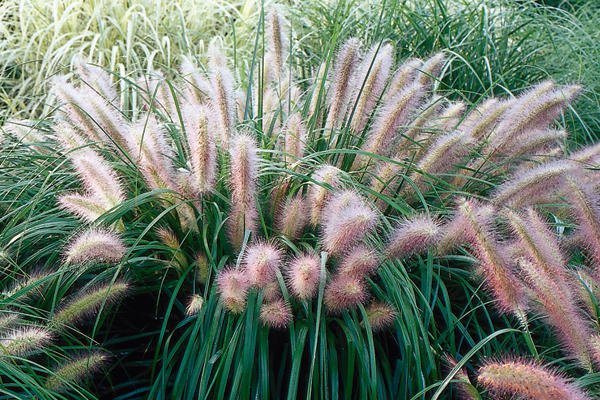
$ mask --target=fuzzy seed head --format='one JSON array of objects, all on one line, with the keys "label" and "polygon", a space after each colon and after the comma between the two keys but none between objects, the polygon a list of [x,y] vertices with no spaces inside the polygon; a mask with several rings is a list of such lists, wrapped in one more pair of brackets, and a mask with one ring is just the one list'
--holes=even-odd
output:
[{"label": "fuzzy seed head", "polygon": [[375,251],[368,248],[362,245],[359,245],[354,247],[340,258],[340,262],[337,270],[339,275],[349,276],[353,276],[360,279],[365,278],[375,272],[379,266],[380,261]]},{"label": "fuzzy seed head", "polygon": [[311,204],[310,223],[315,227],[321,220],[322,212],[327,202],[331,196],[330,187],[334,189],[338,188],[340,185],[339,169],[329,165],[324,165],[312,174],[311,179],[316,182],[311,182],[309,196]]},{"label": "fuzzy seed head", "polygon": [[291,197],[288,197],[285,202],[280,208],[276,216],[276,224],[277,230],[286,236],[293,239],[297,239],[301,234],[307,224],[309,215],[308,204],[305,198],[299,193]]},{"label": "fuzzy seed head", "polygon": [[188,304],[186,308],[186,316],[190,316],[198,314],[202,307],[204,303],[204,301],[203,297],[197,294],[195,294],[190,297]]},{"label": "fuzzy seed head", "polygon": [[464,234],[481,265],[481,269],[485,276],[485,282],[497,299],[499,308],[503,312],[512,312],[521,317],[526,307],[526,298],[522,284],[513,271],[504,253],[500,251],[501,247],[493,229],[493,208],[479,205],[473,200],[462,200],[458,206],[458,211],[463,222]]},{"label": "fuzzy seed head", "polygon": [[394,308],[386,304],[381,303],[377,302],[372,302],[366,309],[367,317],[372,330],[375,331],[379,331],[387,329],[391,327],[397,318],[398,314]]},{"label": "fuzzy seed head", "polygon": [[282,251],[274,245],[270,243],[260,243],[260,242],[247,247],[244,262],[244,266],[247,278],[250,284],[259,288],[263,288],[269,283],[276,280],[276,273],[280,265],[282,257]]},{"label": "fuzzy seed head", "polygon": [[387,251],[393,256],[399,258],[407,257],[425,251],[430,247],[436,244],[440,236],[441,232],[439,222],[433,219],[428,215],[416,215],[403,221],[397,226],[392,235],[388,244]]},{"label": "fuzzy seed head", "polygon": [[282,299],[278,299],[271,302],[262,304],[259,318],[264,325],[268,327],[279,329],[285,328],[288,325],[292,318],[291,310],[289,304]]},{"label": "fuzzy seed head", "polygon": [[52,338],[50,333],[44,327],[25,327],[16,329],[0,337],[0,355],[5,355],[17,357],[25,357],[41,350],[50,342]]},{"label": "fuzzy seed head", "polygon": [[73,264],[85,264],[93,262],[99,262],[116,263],[120,262],[125,255],[127,250],[119,236],[115,233],[102,228],[91,228],[79,234],[70,242],[65,251],[66,263]]},{"label": "fuzzy seed head", "polygon": [[319,257],[313,254],[304,254],[292,260],[287,273],[288,282],[292,293],[298,298],[302,300],[307,300],[313,297],[317,293],[320,280],[320,261]]},{"label": "fuzzy seed head", "polygon": [[256,221],[258,214],[256,207],[256,179],[258,171],[258,159],[256,143],[252,137],[248,134],[242,133],[235,138],[230,149],[231,165],[230,181],[232,206],[231,213],[228,222],[229,234],[231,242],[236,250],[240,249],[243,241],[245,229],[255,232],[257,225]]},{"label": "fuzzy seed head", "polygon": [[230,268],[221,271],[218,275],[217,280],[217,284],[221,299],[226,309],[234,314],[238,314],[242,313],[245,307],[247,298],[248,291],[250,284],[245,272],[243,271]]},{"label": "fuzzy seed head", "polygon": [[124,282],[115,282],[80,292],[72,300],[61,306],[51,319],[51,325],[59,329],[67,325],[71,325],[86,318],[93,316],[99,311],[106,308],[109,305],[116,302],[124,296],[129,289],[129,285]]},{"label": "fuzzy seed head", "polygon": [[217,155],[215,141],[209,128],[206,109],[203,107],[198,107],[188,106],[184,111],[184,123],[187,140],[190,151],[191,175],[191,184],[194,191],[197,194],[210,192],[214,187],[216,176],[217,161],[216,159]]},{"label": "fuzzy seed head", "polygon": [[358,278],[351,276],[346,276],[338,274],[330,281],[325,290],[324,298],[325,304],[328,310],[333,313],[340,313],[348,310],[365,301],[368,296],[364,281]]},{"label": "fuzzy seed head", "polygon": [[551,369],[534,362],[517,359],[497,362],[488,362],[481,367],[478,373],[478,382],[498,396],[515,395],[537,400],[550,399],[579,400],[592,399],[562,376]]},{"label": "fuzzy seed head", "polygon": [[326,130],[337,129],[340,125],[346,113],[348,101],[352,90],[351,81],[357,67],[360,56],[360,40],[355,38],[350,38],[344,44],[340,50],[335,60],[334,67],[329,80],[332,84],[330,91],[331,95],[327,97],[328,100],[329,110],[325,126]]},{"label": "fuzzy seed head", "polygon": [[196,255],[196,278],[200,284],[206,284],[208,279],[209,269],[209,265],[208,260],[204,252],[198,252]]},{"label": "fuzzy seed head", "polygon": [[285,143],[284,149],[285,155],[285,160],[287,164],[293,164],[303,157],[305,146],[307,139],[307,132],[300,113],[294,113],[289,118],[286,124],[284,137]]},{"label": "fuzzy seed head", "polygon": [[343,191],[334,195],[324,209],[323,228],[323,234],[322,236],[324,249],[333,255],[341,254],[375,228],[378,222],[378,216],[374,210],[355,192],[351,191]]},{"label": "fuzzy seed head", "polygon": [[46,388],[57,392],[61,392],[67,390],[71,384],[77,383],[93,373],[102,367],[109,358],[106,354],[99,352],[94,352],[71,360],[64,363],[49,376],[45,385]]}]

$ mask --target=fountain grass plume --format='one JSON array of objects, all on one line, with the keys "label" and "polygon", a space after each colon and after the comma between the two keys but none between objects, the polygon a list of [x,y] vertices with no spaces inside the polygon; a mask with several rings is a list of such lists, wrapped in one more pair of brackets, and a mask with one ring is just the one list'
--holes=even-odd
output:
[{"label": "fountain grass plume", "polygon": [[300,113],[296,112],[291,115],[286,122],[286,125],[284,129],[285,134],[283,137],[285,142],[284,147],[285,162],[289,165],[293,165],[303,157],[307,140],[307,130]]},{"label": "fountain grass plume", "polygon": [[64,251],[65,263],[70,264],[84,264],[96,262],[119,263],[127,252],[127,250],[120,237],[115,233],[103,228],[90,228],[76,235],[69,243]]},{"label": "fountain grass plume", "polygon": [[27,326],[25,327],[20,327],[13,330],[6,330],[0,338],[0,358],[3,356],[22,357],[26,357],[40,351],[48,345],[52,341],[52,336],[48,330],[40,326]]},{"label": "fountain grass plume", "polygon": [[62,109],[64,116],[83,132],[91,141],[100,141],[119,148],[123,150],[127,149],[129,137],[128,125],[117,107],[109,102],[89,86],[81,86],[77,88],[68,83],[65,76],[57,76],[52,79],[51,91],[60,102],[68,105]]},{"label": "fountain grass plume", "polygon": [[483,206],[472,200],[462,200],[458,206],[458,210],[464,222],[465,235],[480,264],[485,280],[485,284],[491,291],[496,299],[499,310],[505,313],[509,311],[524,321],[524,312],[527,306],[527,300],[523,286],[503,253],[500,252],[501,248],[494,230],[491,208],[487,206]]},{"label": "fountain grass plume", "polygon": [[564,286],[562,290],[570,290],[568,287],[569,278],[565,267],[565,258],[561,251],[558,239],[548,228],[537,212],[532,208],[528,208],[524,216],[514,211],[508,211],[507,216],[512,230],[518,241],[518,245],[529,258],[543,269],[548,276],[553,276],[557,284]]},{"label": "fountain grass plume", "polygon": [[262,242],[260,241],[248,246],[245,253],[243,263],[243,268],[250,285],[263,289],[268,284],[276,280],[276,274],[282,261],[283,253],[281,249],[272,243]]},{"label": "fountain grass plume", "polygon": [[433,87],[436,80],[439,79],[439,75],[443,68],[446,61],[446,56],[441,52],[435,54],[428,59],[423,63],[419,69],[420,73],[418,73],[415,79],[415,83],[419,84],[426,90],[431,90]]},{"label": "fountain grass plume", "polygon": [[222,303],[227,310],[235,314],[239,314],[242,313],[246,305],[247,297],[250,283],[245,271],[240,270],[230,267],[222,270],[218,273],[216,282]]},{"label": "fountain grass plume", "polygon": [[578,164],[569,160],[557,160],[536,166],[524,172],[516,173],[504,183],[497,187],[491,199],[493,203],[497,205],[506,204],[513,207],[532,205],[549,196],[552,198],[559,194],[556,188],[561,186],[564,182],[566,174],[578,168]]},{"label": "fountain grass plume", "polygon": [[581,88],[575,85],[556,90],[554,83],[550,81],[546,81],[539,84],[529,92],[519,97],[506,112],[493,133],[488,139],[489,145],[486,150],[486,154],[495,156],[505,154],[508,147],[513,146],[518,137],[525,131],[543,128],[549,125],[579,93]]},{"label": "fountain grass plume", "polygon": [[13,327],[17,325],[20,321],[20,316],[16,313],[7,312],[3,312],[0,316],[0,332],[6,332],[8,329]]},{"label": "fountain grass plume", "polygon": [[55,392],[63,392],[73,385],[94,373],[102,367],[108,359],[108,355],[101,352],[92,352],[64,362],[48,376],[45,385],[46,388]]},{"label": "fountain grass plume", "polygon": [[362,132],[365,127],[370,116],[385,87],[394,59],[394,53],[392,44],[384,44],[380,46],[375,43],[371,48],[359,66],[355,75],[352,80],[352,104],[356,104],[353,114],[351,126],[354,132]]},{"label": "fountain grass plume", "polygon": [[112,101],[118,98],[118,94],[114,84],[111,79],[111,77],[103,68],[89,63],[81,56],[75,56],[72,60],[73,69],[84,85],[91,87],[95,91],[102,97],[108,101]]},{"label": "fountain grass plume", "polygon": [[353,276],[347,275],[336,274],[328,283],[325,289],[324,298],[325,305],[329,312],[337,314],[351,309],[361,303],[363,303],[368,299],[368,295],[365,282],[361,279]]},{"label": "fountain grass plume", "polygon": [[69,157],[72,162],[76,172],[90,196],[94,198],[108,210],[121,204],[125,199],[125,194],[119,176],[103,157],[95,151],[89,147],[86,147],[69,153]]},{"label": "fountain grass plume", "polygon": [[100,309],[116,302],[126,295],[129,289],[129,285],[124,282],[118,281],[113,283],[109,283],[81,291],[65,304],[60,306],[50,320],[50,326],[57,329],[61,329],[66,326],[72,325],[96,314]]},{"label": "fountain grass plume", "polygon": [[[382,105],[374,120],[372,128],[368,132],[366,140],[360,149],[367,153],[377,155],[388,156],[394,147],[393,143],[398,138],[397,131],[400,126],[407,125],[414,115],[420,104],[424,94],[422,85],[415,84],[408,87]],[[353,165],[353,169],[360,169],[366,166],[372,158],[368,155],[359,154],[356,158]]]},{"label": "fountain grass plume", "polygon": [[310,183],[309,198],[311,207],[310,218],[311,225],[316,226],[321,222],[322,214],[326,204],[332,195],[330,187],[336,189],[340,187],[340,170],[333,166],[329,165],[323,165],[311,175],[311,180],[314,181]]},{"label": "fountain grass plume", "polygon": [[185,313],[187,317],[195,315],[199,313],[204,303],[204,301],[203,297],[197,294],[193,294],[189,299],[187,304]]},{"label": "fountain grass plume", "polygon": [[572,211],[579,225],[578,226],[579,233],[588,252],[593,259],[595,274],[600,277],[600,197],[593,188],[581,183],[581,176],[571,175],[566,178],[568,194],[567,196],[571,205],[573,206]]},{"label": "fountain grass plume", "polygon": [[575,297],[570,289],[556,281],[556,276],[547,273],[541,265],[523,258],[517,260],[520,267],[527,277],[527,281],[532,289],[534,297],[541,305],[541,310],[550,325],[554,327],[567,354],[579,362],[582,368],[592,371],[592,359],[588,342],[591,335],[590,326],[583,318],[577,305]]},{"label": "fountain grass plume", "polygon": [[357,245],[345,253],[340,257],[338,266],[335,272],[339,275],[348,276],[353,276],[361,279],[373,274],[374,274],[379,267],[381,262],[379,255],[374,250],[362,245]]},{"label": "fountain grass plume", "polygon": [[325,130],[330,132],[326,133],[331,135],[331,130],[339,128],[345,116],[352,89],[352,79],[359,62],[360,56],[360,49],[361,43],[359,39],[354,38],[350,38],[343,44],[336,57],[329,80],[332,83],[327,97],[328,109],[327,119],[325,123]]},{"label": "fountain grass plume", "polygon": [[308,224],[309,212],[307,201],[301,193],[298,193],[290,197],[286,198],[285,202],[280,206],[276,215],[275,222],[276,229],[282,234],[292,239],[298,239],[307,225]]},{"label": "fountain grass plume", "polygon": [[324,249],[333,255],[337,255],[341,254],[359,241],[377,225],[378,219],[378,215],[368,203],[359,195],[355,192],[350,190],[347,190],[334,194],[325,208],[323,214],[323,228],[322,239]]},{"label": "fountain grass plume", "polygon": [[4,297],[9,298],[15,297],[21,300],[25,300],[29,299],[33,296],[44,296],[43,288],[51,282],[55,272],[47,270],[42,270],[40,269],[29,274],[21,278],[16,278],[12,284],[7,285],[1,292]]},{"label": "fountain grass plume", "polygon": [[259,317],[261,322],[266,326],[271,328],[280,329],[286,328],[292,318],[292,313],[289,304],[283,299],[279,298],[270,302],[262,303]]},{"label": "fountain grass plume", "polygon": [[183,56],[179,68],[180,75],[188,82],[191,87],[187,88],[186,99],[191,103],[197,105],[209,103],[209,96],[211,89],[208,79],[188,57]]},{"label": "fountain grass plume", "polygon": [[302,300],[307,300],[315,296],[319,288],[320,276],[320,260],[318,255],[306,253],[298,256],[292,259],[289,265],[286,275],[288,285],[293,295]]},{"label": "fountain grass plume", "polygon": [[591,400],[591,398],[555,370],[542,365],[537,362],[518,358],[510,359],[499,361],[488,361],[480,367],[477,379],[478,383],[490,390],[495,396],[521,396],[526,398],[539,400],[548,399],[581,400]]},{"label": "fountain grass plume", "polygon": [[210,96],[212,108],[215,114],[213,124],[216,130],[215,136],[223,149],[229,149],[230,138],[233,134],[235,126],[235,117],[236,107],[234,93],[234,80],[233,75],[228,66],[222,53],[214,41],[209,46],[208,54],[209,62],[209,79],[211,87]]},{"label": "fountain grass plume", "polygon": [[246,133],[240,133],[234,139],[230,151],[230,178],[231,200],[231,209],[228,221],[228,230],[231,243],[236,250],[240,249],[242,245],[245,229],[256,233],[258,212],[256,205],[257,177],[258,169],[258,157],[256,143],[253,137]]},{"label": "fountain grass plume", "polygon": [[398,258],[403,258],[426,251],[429,248],[434,246],[439,239],[441,234],[441,228],[439,222],[428,215],[415,215],[401,221],[392,233],[388,243],[386,251],[390,256]]},{"label": "fountain grass plume", "polygon": [[[456,130],[449,133],[444,134],[437,138],[428,149],[416,166],[416,171],[412,174],[411,179],[419,191],[424,191],[427,181],[431,181],[430,176],[434,177],[439,176],[442,178],[444,174],[450,174],[454,167],[464,161],[465,157],[471,153],[472,138],[466,133],[460,130]],[[412,185],[405,185],[405,189],[413,189]]]},{"label": "fountain grass plume", "polygon": [[270,80],[278,81],[281,80],[285,67],[286,56],[288,52],[287,35],[287,22],[283,16],[283,9],[278,5],[273,5],[267,19],[268,23],[267,36],[270,58],[272,61],[272,67],[268,69],[272,72],[273,76]]},{"label": "fountain grass plume", "polygon": [[156,234],[160,241],[162,243],[170,249],[172,254],[173,259],[176,265],[181,271],[185,271],[188,265],[187,259],[184,252],[182,251],[180,242],[178,238],[172,230],[166,227],[160,227],[156,230]]},{"label": "fountain grass plume", "polygon": [[62,194],[57,199],[60,206],[62,208],[73,214],[89,223],[93,223],[101,216],[108,211],[105,206],[98,201],[98,200],[86,195],[76,193],[74,194]]},{"label": "fountain grass plume", "polygon": [[188,146],[190,151],[190,162],[191,166],[190,183],[193,190],[196,194],[203,194],[211,192],[214,188],[217,175],[217,158],[216,145],[208,123],[207,111],[203,106],[189,106],[184,108],[184,124]]},{"label": "fountain grass plume", "polygon": [[390,305],[379,302],[374,301],[365,309],[367,316],[368,321],[371,328],[374,332],[379,332],[391,328],[396,320],[398,316],[398,312]]},{"label": "fountain grass plume", "polygon": [[389,86],[384,95],[383,101],[386,102],[405,89],[411,84],[412,84],[419,73],[423,63],[421,59],[411,58],[404,61],[396,70],[390,81]]},{"label": "fountain grass plume", "polygon": [[168,189],[177,191],[178,186],[175,180],[175,172],[171,159],[173,151],[167,142],[164,130],[155,117],[150,114],[146,114],[131,126],[131,139],[128,144],[129,148],[147,183],[151,190],[162,189]]}]

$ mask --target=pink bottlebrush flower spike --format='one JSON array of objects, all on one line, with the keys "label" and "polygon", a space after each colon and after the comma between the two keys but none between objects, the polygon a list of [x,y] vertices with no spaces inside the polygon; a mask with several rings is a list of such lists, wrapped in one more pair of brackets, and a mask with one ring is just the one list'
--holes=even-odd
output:
[{"label": "pink bottlebrush flower spike", "polygon": [[360,58],[360,40],[355,38],[349,38],[341,48],[336,58],[329,80],[332,84],[330,91],[331,94],[327,96],[329,109],[325,126],[326,131],[339,128],[347,111],[348,100],[352,91],[351,81]]},{"label": "pink bottlebrush flower spike", "polygon": [[232,206],[228,222],[229,237],[233,247],[237,250],[241,249],[245,230],[249,230],[255,232],[257,228],[257,223],[258,211],[256,207],[256,182],[258,170],[258,158],[255,140],[248,133],[241,133],[234,138],[230,152],[231,162],[230,181]]},{"label": "pink bottlebrush flower spike", "polygon": [[381,46],[375,44],[370,50],[358,68],[358,70],[352,82],[353,91],[352,104],[356,103],[352,119],[351,128],[356,132],[362,132],[370,115],[373,110],[383,91],[392,65],[394,61],[393,48],[391,44],[385,44]]},{"label": "pink bottlebrush flower spike", "polygon": [[439,223],[427,215],[416,215],[401,222],[393,232],[387,247],[388,253],[394,257],[401,258],[425,251],[430,247],[435,244],[440,237],[441,232]]},{"label": "pink bottlebrush flower spike", "polygon": [[463,200],[458,206],[458,211],[464,223],[465,236],[469,242],[479,262],[485,277],[485,282],[497,299],[499,308],[503,312],[511,312],[524,321],[527,300],[522,284],[512,269],[504,254],[500,252],[501,249],[493,229],[492,211],[491,207],[480,206],[473,200]]},{"label": "pink bottlebrush flower spike", "polygon": [[311,182],[310,186],[309,199],[311,203],[310,224],[315,226],[321,222],[321,214],[328,200],[332,196],[329,187],[338,188],[340,185],[339,169],[329,165],[324,165],[312,174],[311,179],[315,182]]},{"label": "pink bottlebrush flower spike", "polygon": [[283,329],[288,325],[292,318],[292,313],[289,305],[284,299],[278,299],[271,302],[265,303],[262,304],[259,317],[261,321],[265,326],[278,329]]},{"label": "pink bottlebrush flower spike", "polygon": [[307,224],[309,215],[308,204],[305,198],[299,193],[285,200],[285,202],[280,208],[276,216],[276,224],[277,230],[286,236],[292,239],[297,239],[301,234]]},{"label": "pink bottlebrush flower spike", "polygon": [[201,107],[188,106],[184,110],[184,123],[188,145],[190,150],[191,173],[190,177],[192,189],[197,193],[207,193],[213,190],[216,179],[217,160],[216,159],[217,155],[215,141],[210,131],[205,108]]},{"label": "pink bottlebrush flower spike", "polygon": [[209,75],[211,90],[210,96],[212,109],[215,113],[214,118],[214,124],[217,134],[215,135],[219,140],[221,147],[225,149],[229,148],[230,139],[234,131],[236,107],[234,93],[234,80],[231,72],[227,65],[224,57],[221,51],[214,42],[209,45],[208,53],[210,74]]},{"label": "pink bottlebrush flower spike", "polygon": [[335,194],[328,203],[323,213],[323,234],[322,236],[324,249],[334,256],[342,253],[362,238],[375,227],[378,221],[378,214],[367,204],[365,200],[354,191],[347,190],[342,192]]},{"label": "pink bottlebrush flower spike", "polygon": [[577,306],[575,297],[570,288],[552,274],[548,274],[541,266],[524,258],[517,259],[520,268],[526,276],[536,300],[540,303],[542,312],[547,316],[548,323],[555,328],[560,340],[568,355],[577,360],[584,369],[592,370],[592,359],[589,346],[590,328],[582,316],[580,310]]},{"label": "pink bottlebrush flower spike", "polygon": [[364,278],[374,273],[380,265],[380,261],[379,257],[374,250],[368,248],[362,245],[358,245],[340,257],[340,262],[337,269],[337,274],[345,276],[353,276],[359,278]]},{"label": "pink bottlebrush flower spike", "polygon": [[302,120],[302,115],[299,113],[294,113],[289,118],[286,124],[284,138],[285,142],[284,147],[285,158],[286,164],[292,165],[303,157],[307,138],[307,134],[306,127]]},{"label": "pink bottlebrush flower spike", "polygon": [[260,288],[264,288],[270,283],[276,280],[276,273],[281,263],[283,254],[281,250],[273,244],[269,243],[258,242],[247,247],[244,259],[244,268],[249,284]]},{"label": "pink bottlebrush flower spike", "polygon": [[420,59],[410,58],[398,67],[393,76],[384,97],[384,102],[387,102],[388,100],[407,88],[410,84],[411,85],[419,72],[423,63]]},{"label": "pink bottlebrush flower spike", "polygon": [[292,293],[301,300],[307,300],[311,298],[317,293],[320,280],[320,261],[319,257],[313,254],[304,254],[293,259],[290,264],[287,273],[287,280]]},{"label": "pink bottlebrush flower spike", "polygon": [[247,298],[248,291],[250,284],[245,272],[231,268],[220,271],[217,277],[217,286],[223,303],[226,309],[231,312],[237,314],[242,313],[245,307]]},{"label": "pink bottlebrush flower spike", "polygon": [[[360,149],[366,152],[375,155],[389,156],[394,148],[393,144],[400,137],[397,133],[399,127],[406,125],[414,115],[419,106],[424,95],[423,87],[418,84],[413,84],[396,95],[383,104],[380,111],[375,118],[372,128],[370,129],[365,142]],[[372,158],[368,155],[357,155],[352,169],[360,169],[365,167]]]},{"label": "pink bottlebrush flower spike", "polygon": [[593,188],[581,183],[581,177],[573,176],[567,176],[568,197],[573,207],[573,213],[579,224],[579,229],[580,235],[587,249],[594,261],[596,275],[600,277],[600,197]]},{"label": "pink bottlebrush flower spike", "polygon": [[103,262],[118,263],[125,255],[127,251],[120,237],[116,234],[105,229],[99,228],[91,228],[77,235],[68,245],[65,251],[65,262],[69,264],[83,264],[93,262]]},{"label": "pink bottlebrush flower spike", "polygon": [[283,9],[278,5],[273,5],[267,19],[268,23],[268,27],[267,34],[269,46],[269,55],[271,55],[272,65],[270,69],[273,74],[272,81],[279,81],[282,77],[282,73],[284,69],[288,51],[287,38],[287,31],[286,26],[287,22],[283,16]]},{"label": "pink bottlebrush flower spike", "polygon": [[363,280],[359,278],[351,276],[347,276],[336,274],[325,289],[324,298],[325,305],[330,312],[335,313],[339,313],[346,311],[367,300],[368,296],[366,286]]},{"label": "pink bottlebrush flower spike", "polygon": [[578,167],[577,163],[567,160],[557,160],[533,168],[523,173],[523,172],[517,174],[498,187],[492,197],[492,202],[497,205],[504,204],[514,207],[534,204],[540,200],[549,197],[554,197],[560,192],[556,189],[564,182],[565,175]]},{"label": "pink bottlebrush flower spike", "polygon": [[479,370],[477,381],[498,396],[511,396],[515,395],[537,400],[552,399],[577,400],[591,400],[591,398],[561,375],[557,373],[552,369],[531,361],[515,359],[502,361],[491,361],[484,364]]}]

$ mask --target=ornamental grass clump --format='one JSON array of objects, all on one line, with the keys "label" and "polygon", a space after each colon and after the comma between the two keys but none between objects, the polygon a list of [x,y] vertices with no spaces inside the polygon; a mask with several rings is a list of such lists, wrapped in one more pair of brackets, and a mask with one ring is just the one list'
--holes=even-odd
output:
[{"label": "ornamental grass clump", "polygon": [[[518,95],[484,99],[473,105],[445,90],[444,72],[453,67],[455,53],[441,52],[424,59],[394,60],[399,51],[388,42],[363,44],[354,37],[330,47],[321,66],[300,64],[283,7],[265,14],[265,53],[244,62],[227,58],[216,40],[211,42],[207,65],[186,59],[179,68],[184,76],[170,81],[162,73],[132,78],[145,102],[129,113],[118,99],[107,100],[103,91],[90,93],[82,79],[107,80],[102,71],[82,68],[80,77],[56,77],[57,107],[48,144],[62,149],[46,161],[62,172],[48,199],[58,211],[59,228],[47,231],[46,242],[78,230],[60,260],[45,256],[76,290],[54,290],[36,303],[60,341],[87,332],[83,319],[91,315],[119,359],[114,368],[135,364],[148,397],[225,397],[229,389],[235,398],[280,396],[333,397],[398,398],[422,396],[448,387],[439,368],[442,354],[451,353],[465,378],[479,353],[501,352],[506,342],[545,361],[553,360],[573,376],[598,367],[594,292],[580,290],[597,282],[593,234],[597,220],[597,179],[588,164],[594,160],[592,149],[569,154],[562,143],[568,132],[555,121],[577,93],[579,87],[543,82]],[[497,390],[485,366],[476,387]],[[503,393],[525,396],[532,394],[505,383]],[[536,383],[553,391],[552,373]],[[123,298],[112,313],[97,313]],[[21,157],[41,157],[33,147]],[[139,306],[134,301],[151,301],[152,307]],[[26,258],[39,253],[28,248]],[[20,289],[4,292],[13,297]]]}]

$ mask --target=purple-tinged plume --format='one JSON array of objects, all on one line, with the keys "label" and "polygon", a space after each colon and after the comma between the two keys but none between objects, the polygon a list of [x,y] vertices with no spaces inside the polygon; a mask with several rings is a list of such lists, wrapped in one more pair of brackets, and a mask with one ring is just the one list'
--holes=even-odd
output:
[{"label": "purple-tinged plume", "polygon": [[359,241],[378,224],[378,215],[366,201],[354,191],[347,190],[335,194],[328,203],[323,212],[323,234],[322,236],[324,249],[333,255],[337,255],[341,254]]},{"label": "purple-tinged plume", "polygon": [[232,205],[228,222],[228,230],[231,243],[236,250],[240,249],[243,242],[245,229],[256,232],[258,212],[256,206],[256,183],[258,168],[258,158],[255,140],[248,133],[240,133],[234,139],[230,150],[231,164],[230,176],[231,198]]},{"label": "purple-tinged plume", "polygon": [[491,361],[484,364],[478,371],[478,383],[490,390],[495,396],[518,396],[534,400],[556,399],[571,400],[591,400],[591,398],[570,382],[563,376],[552,369],[533,361],[514,359],[510,359],[502,361]]},{"label": "purple-tinged plume", "polygon": [[439,222],[435,220],[428,215],[417,215],[404,220],[394,229],[387,247],[387,252],[392,256],[398,258],[402,258],[426,251],[429,248],[436,244],[441,234]]}]

